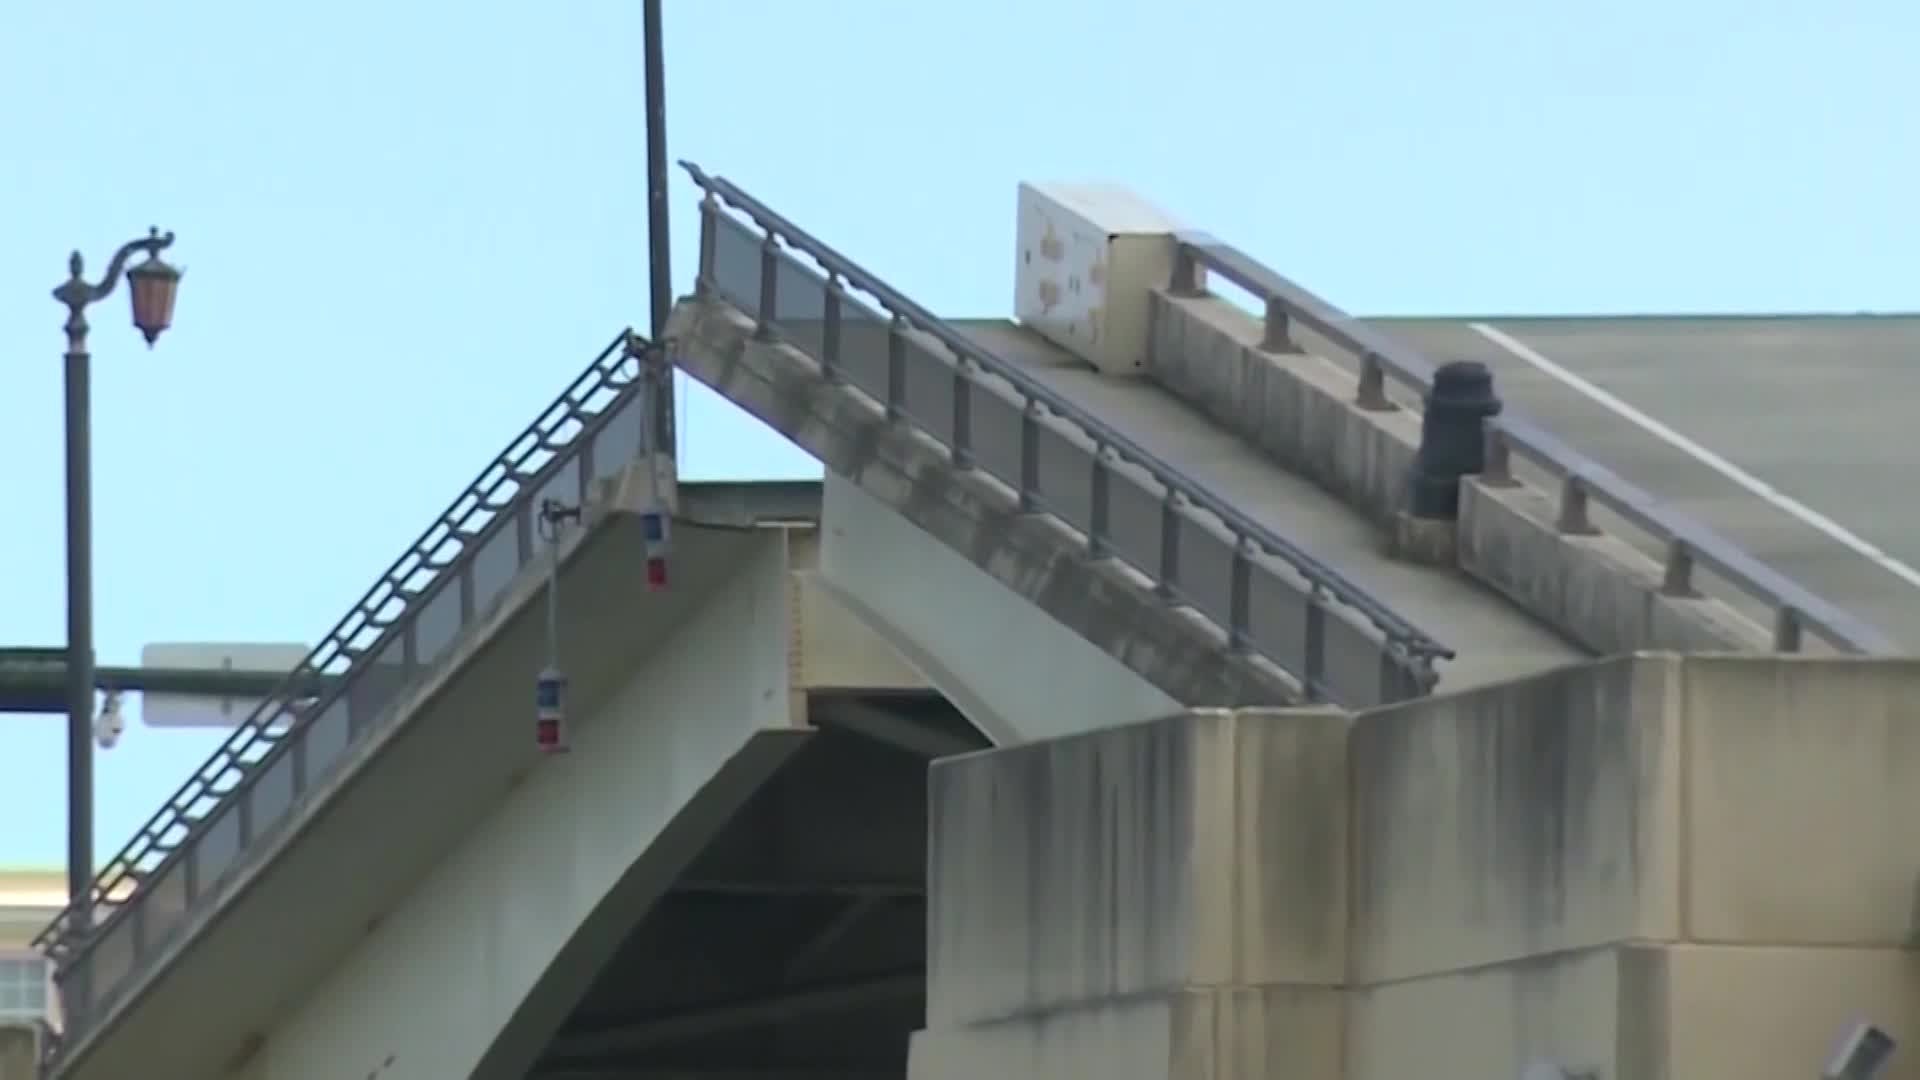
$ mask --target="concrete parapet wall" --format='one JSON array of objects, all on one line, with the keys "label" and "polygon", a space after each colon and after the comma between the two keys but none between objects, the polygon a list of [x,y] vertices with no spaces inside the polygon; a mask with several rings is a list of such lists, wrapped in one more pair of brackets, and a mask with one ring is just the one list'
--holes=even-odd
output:
[{"label": "concrete parapet wall", "polygon": [[1496,487],[1471,478],[1462,483],[1455,549],[1458,567],[1549,624],[1561,628],[1599,656],[1654,650],[1681,652],[1769,651],[1773,648],[1769,631],[1723,602],[1703,595],[1675,596],[1662,592],[1663,568],[1624,541],[1609,535],[1570,535],[1557,529],[1555,497],[1530,486]]},{"label": "concrete parapet wall", "polygon": [[[947,760],[935,766],[931,794],[928,1030],[915,1042],[914,1076],[1048,1076],[1315,1077],[1512,1076],[1535,1061],[1627,1080],[1713,1076],[1810,1077],[1851,1022],[1872,1020],[1909,1048],[1885,1075],[1920,1077],[1920,962],[1914,952],[1920,915],[1920,660],[1650,655],[1601,660],[1522,681],[1360,713],[1259,710],[1208,712]],[[1200,1000],[1213,1009],[1207,1053],[1182,1051]],[[1313,1033],[1343,1032],[1337,1059]]]},{"label": "concrete parapet wall", "polygon": [[1911,846],[1920,818],[1920,661],[1779,657],[1639,656],[1587,664],[1512,684],[1362,713],[1352,732],[1352,972],[1357,983],[1394,979],[1630,939],[1736,943],[1905,947],[1920,933],[1920,855]]},{"label": "concrete parapet wall", "polygon": [[1549,1061],[1625,1080],[1718,1076],[1810,1077],[1851,1023],[1871,1019],[1909,1047],[1885,1075],[1919,1076],[1920,963],[1913,952],[1920,899],[1920,857],[1910,840],[1920,823],[1920,661],[1779,657],[1651,655],[1607,660],[1509,685],[1359,715],[1348,747],[1353,773],[1348,1074],[1354,1080],[1404,1076],[1417,1065],[1430,1075],[1513,1075],[1529,1061]]},{"label": "concrete parapet wall", "polygon": [[[1370,412],[1354,404],[1356,377],[1347,368],[1312,353],[1274,354],[1257,348],[1263,332],[1257,319],[1219,298],[1177,297],[1160,290],[1153,295],[1149,377],[1286,467],[1318,484],[1379,524],[1385,531],[1402,508],[1419,438],[1420,417],[1412,408]],[[1670,597],[1660,593],[1661,567],[1617,538],[1565,536],[1556,527],[1552,500],[1533,488],[1493,489],[1470,483],[1465,486],[1456,547],[1459,568],[1600,656],[1638,650],[1735,650],[1768,647],[1769,633],[1725,604],[1712,599]]]},{"label": "concrete parapet wall", "polygon": [[1225,301],[1209,297],[1187,298],[1156,290],[1151,307],[1150,378],[1284,465],[1308,478],[1384,527],[1402,507],[1419,434],[1419,416],[1405,409],[1370,413],[1354,404],[1355,376],[1337,363],[1311,354],[1274,354],[1257,348],[1263,334],[1258,320]]},{"label": "concrete parapet wall", "polygon": [[937,1026],[987,1021],[1096,1000],[1198,986],[1339,985],[1345,971],[1345,716],[1329,710],[1196,711],[1176,718],[943,761],[934,765],[930,782],[928,1023]]}]

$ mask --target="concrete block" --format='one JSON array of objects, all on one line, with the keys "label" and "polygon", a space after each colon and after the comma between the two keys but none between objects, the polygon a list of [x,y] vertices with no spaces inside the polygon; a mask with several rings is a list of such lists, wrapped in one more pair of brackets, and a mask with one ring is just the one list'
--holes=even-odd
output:
[{"label": "concrete block", "polygon": [[1129,191],[1106,184],[1024,184],[1019,185],[1015,314],[1021,322],[1104,373],[1126,375],[1144,373],[1148,356],[1149,298],[1152,290],[1171,280],[1177,250],[1174,221]]},{"label": "concrete block", "polygon": [[966,1027],[935,1027],[916,1033],[910,1046],[909,1080],[1165,1080],[1335,1080],[1342,1075],[1343,994],[1337,989],[1314,986],[1183,990],[1094,1002],[1066,1009]]},{"label": "concrete block", "polygon": [[1660,658],[1622,658],[1554,671],[1524,680],[1371,711],[1355,718],[1349,751],[1352,775],[1351,979],[1358,986],[1633,939],[1678,937],[1680,732],[1674,661]]},{"label": "concrete block", "polygon": [[1408,1077],[1517,1078],[1531,1062],[1555,1063],[1571,1070],[1592,1070],[1607,1080],[1653,1080],[1655,1075],[1615,1067],[1621,1003],[1631,1009],[1634,996],[1622,988],[1618,948],[1610,946],[1527,959],[1349,991],[1347,1006],[1346,1080],[1403,1080]]},{"label": "concrete block", "polygon": [[1682,662],[1679,691],[1686,718],[1687,937],[1696,941],[1873,946],[1920,946],[1920,860],[1912,841],[1920,829],[1920,660],[1772,657],[1696,657]]},{"label": "concrete block", "polygon": [[[1404,1076],[1515,1077],[1530,1063],[1547,1063],[1613,1080],[1682,1080],[1694,1077],[1733,1077],[1788,1080],[1817,1076],[1835,1045],[1853,1024],[1865,1020],[1884,1028],[1906,1049],[1919,1037],[1920,993],[1910,952],[1892,949],[1717,946],[1659,943],[1629,943],[1527,959],[1349,991],[1346,1008],[1347,1080],[1398,1080]],[[1896,1053],[1883,1078],[1920,1078],[1920,1056]]]},{"label": "concrete block", "polygon": [[931,1027],[979,1022],[1102,999],[1198,985],[1339,984],[1345,976],[1345,716],[1329,711],[1200,711],[1160,721],[940,761],[930,778],[928,1021]]},{"label": "concrete block", "polygon": [[1650,1014],[1640,1031],[1622,1027],[1623,1054],[1621,1076],[1679,1080],[1691,1077],[1739,1077],[1754,1080],[1798,1080],[1819,1075],[1832,1051],[1856,1022],[1872,1022],[1890,1034],[1899,1046],[1877,1080],[1915,1080],[1920,1077],[1920,985],[1911,951],[1891,949],[1671,945],[1625,950],[1625,958],[1644,970],[1642,998]]}]

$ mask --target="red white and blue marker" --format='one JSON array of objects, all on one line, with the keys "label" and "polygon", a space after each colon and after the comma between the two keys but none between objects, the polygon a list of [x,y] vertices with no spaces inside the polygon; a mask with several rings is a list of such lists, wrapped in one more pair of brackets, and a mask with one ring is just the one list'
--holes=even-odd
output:
[{"label": "red white and blue marker", "polygon": [[641,521],[644,545],[646,583],[651,591],[660,591],[666,589],[669,582],[668,559],[671,543],[670,515],[664,509],[654,508],[641,513]]}]

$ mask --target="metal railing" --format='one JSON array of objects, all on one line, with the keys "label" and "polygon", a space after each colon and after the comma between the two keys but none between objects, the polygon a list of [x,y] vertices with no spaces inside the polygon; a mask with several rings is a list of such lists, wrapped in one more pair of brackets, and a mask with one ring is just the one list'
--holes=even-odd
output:
[{"label": "metal railing", "polygon": [[[519,437],[510,444],[395,563],[306,658],[134,837],[93,883],[94,929],[74,933],[71,905],[34,941],[51,957],[69,1002],[67,1040],[82,1032],[186,926],[198,900],[217,889],[252,850],[284,823],[306,793],[324,785],[355,745],[393,721],[389,705],[452,649],[464,629],[491,611],[509,584],[540,550],[532,519],[543,499],[580,504],[598,480],[613,475],[644,450],[643,356],[648,346],[624,330]],[[319,696],[307,696],[319,680],[328,680]]]},{"label": "metal railing", "polygon": [[[1755,559],[1736,544],[1590,459],[1525,418],[1511,413],[1486,421],[1486,483],[1513,487],[1512,461],[1515,455],[1539,468],[1558,486],[1557,528],[1569,535],[1596,534],[1589,507],[1596,502],[1665,549],[1662,592],[1675,596],[1699,595],[1695,568],[1705,568],[1740,593],[1772,611],[1773,648],[1786,652],[1800,651],[1806,631],[1842,652],[1869,654],[1901,652],[1887,635]],[[1416,350],[1370,328],[1237,249],[1204,233],[1182,233],[1170,292],[1176,295],[1204,295],[1206,272],[1215,273],[1252,294],[1264,305],[1263,350],[1292,351],[1292,325],[1298,324],[1345,353],[1359,366],[1355,402],[1361,409],[1388,410],[1387,379],[1423,396],[1431,387],[1433,365]]]},{"label": "metal railing", "polygon": [[[1089,557],[1121,559],[1149,578],[1166,601],[1196,609],[1218,625],[1233,648],[1258,654],[1299,680],[1309,698],[1357,706],[1423,694],[1434,684],[1434,663],[1455,653],[1331,568],[1138,445],[1122,433],[972,340],[725,179],[681,163],[703,192],[699,288],[717,294],[756,320],[761,336],[777,336],[813,357],[828,380],[851,384],[883,405],[890,419],[908,423],[944,446],[955,469],[982,469],[1015,490],[1022,511],[1053,513],[1084,536]],[[1379,636],[1376,642],[1329,609],[1344,606]],[[1371,671],[1353,670],[1355,652],[1380,658]]]}]

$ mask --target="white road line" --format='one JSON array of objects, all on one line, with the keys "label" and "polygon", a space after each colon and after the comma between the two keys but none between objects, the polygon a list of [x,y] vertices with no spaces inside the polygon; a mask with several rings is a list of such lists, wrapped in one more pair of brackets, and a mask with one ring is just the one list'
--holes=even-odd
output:
[{"label": "white road line", "polygon": [[1723,457],[1641,411],[1625,401],[1547,358],[1525,343],[1489,324],[1478,322],[1468,324],[1472,330],[1501,349],[1705,465],[1750,493],[1912,586],[1920,589],[1920,571],[1896,558],[1832,520],[1772,486]]}]

